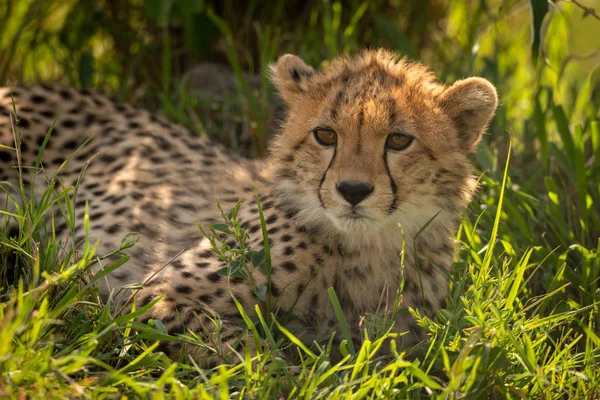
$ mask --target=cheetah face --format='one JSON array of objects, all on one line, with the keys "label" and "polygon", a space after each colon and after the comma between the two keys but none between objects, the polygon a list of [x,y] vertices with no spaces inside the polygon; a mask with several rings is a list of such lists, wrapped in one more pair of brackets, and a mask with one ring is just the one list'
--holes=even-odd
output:
[{"label": "cheetah face", "polygon": [[425,222],[439,212],[444,210],[455,213],[469,201],[474,185],[467,158],[468,153],[472,152],[493,115],[497,102],[495,88],[482,78],[471,78],[460,81],[449,87],[440,84],[426,67],[396,57],[392,52],[380,51],[366,51],[355,58],[337,58],[323,71],[315,71],[296,56],[283,55],[272,69],[273,80],[289,108],[289,116],[273,148],[273,154],[278,162],[278,186],[306,217],[317,221],[326,217],[340,230],[369,232],[385,223],[414,225]]}]

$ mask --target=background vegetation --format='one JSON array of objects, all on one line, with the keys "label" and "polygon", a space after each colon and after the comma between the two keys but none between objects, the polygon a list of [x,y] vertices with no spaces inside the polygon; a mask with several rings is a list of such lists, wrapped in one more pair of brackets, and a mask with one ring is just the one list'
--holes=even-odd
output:
[{"label": "background vegetation", "polygon": [[[198,0],[0,0],[0,85],[58,82],[76,87],[98,89],[124,101],[164,113],[168,117],[245,154],[263,156],[281,108],[262,72],[280,53],[294,52],[318,68],[339,53],[382,45],[426,63],[446,82],[471,75],[484,76],[498,86],[502,105],[474,159],[483,186],[461,225],[451,298],[435,320],[421,319],[432,339],[413,349],[399,349],[395,359],[378,359],[372,354],[383,338],[375,338],[337,364],[330,364],[327,350],[301,349],[295,359],[283,350],[295,339],[266,321],[255,330],[265,344],[256,361],[202,371],[188,359],[176,364],[156,350],[157,340],[175,340],[157,326],[142,326],[132,322],[136,312],[118,316],[97,299],[86,269],[95,261],[94,244],[87,242],[79,257],[52,234],[41,240],[41,217],[51,212],[69,214],[69,195],[55,201],[51,186],[46,200],[34,203],[21,185],[17,214],[1,216],[18,220],[22,230],[17,235],[0,228],[2,283],[0,294],[0,396],[66,397],[163,396],[167,397],[394,398],[600,398],[600,301],[600,4],[595,0],[373,0],[206,1]],[[20,284],[8,282],[10,253],[15,253],[24,273]],[[230,76],[229,83],[217,85],[209,63],[229,64],[230,72],[218,66],[217,74]],[[124,264],[128,257],[122,250],[135,243],[129,237],[118,251]]]}]

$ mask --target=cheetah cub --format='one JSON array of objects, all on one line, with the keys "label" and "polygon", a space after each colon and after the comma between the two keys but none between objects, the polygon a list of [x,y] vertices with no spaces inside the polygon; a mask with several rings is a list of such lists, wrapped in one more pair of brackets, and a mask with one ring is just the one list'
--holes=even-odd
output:
[{"label": "cheetah cub", "polygon": [[[251,274],[256,287],[267,287],[272,309],[287,317],[289,328],[307,343],[329,340],[333,332],[341,339],[339,323],[326,290],[334,288],[355,342],[360,343],[364,329],[375,316],[393,316],[394,329],[401,334],[397,344],[404,347],[424,338],[422,332],[406,309],[410,307],[432,317],[445,301],[453,255],[453,241],[463,210],[469,202],[476,186],[468,160],[496,110],[497,96],[493,85],[481,78],[468,78],[447,86],[439,82],[427,68],[383,50],[365,51],[354,57],[338,57],[320,72],[293,55],[284,55],[270,68],[272,80],[288,107],[288,115],[272,145],[269,160],[258,162],[244,159],[211,142],[147,112],[111,101],[101,95],[58,87],[12,88],[22,136],[22,163],[33,163],[51,121],[58,118],[42,161],[46,176],[52,176],[67,157],[76,152],[57,174],[64,188],[74,185],[84,164],[89,163],[76,198],[76,213],[80,222],[88,201],[92,240],[100,240],[99,254],[118,248],[124,235],[135,230],[141,239],[130,251],[132,260],[109,274],[100,293],[120,302],[119,288],[134,282],[146,282],[136,296],[138,308],[160,298],[143,319],[161,320],[170,334],[195,333],[210,344],[218,334],[225,343],[235,344],[244,328],[234,297],[251,316],[260,300],[246,280],[218,273],[224,266],[196,226],[222,222],[217,202],[227,211],[241,198],[239,221],[248,233],[248,247],[258,251],[264,244],[253,186],[258,189],[272,247],[272,273],[270,286],[264,272],[258,267]],[[182,351],[204,362],[229,360],[227,351],[214,352],[182,342],[164,343],[161,348],[176,358]],[[0,89],[0,144],[13,145],[9,117],[12,110],[11,90]],[[15,180],[15,154],[3,149],[0,153],[0,180]],[[66,237],[67,223],[57,222],[57,233]],[[75,238],[85,234],[82,226],[75,227]],[[403,281],[403,295],[398,296],[399,282]],[[91,143],[79,147],[91,135]],[[42,179],[40,172],[30,179]]]}]

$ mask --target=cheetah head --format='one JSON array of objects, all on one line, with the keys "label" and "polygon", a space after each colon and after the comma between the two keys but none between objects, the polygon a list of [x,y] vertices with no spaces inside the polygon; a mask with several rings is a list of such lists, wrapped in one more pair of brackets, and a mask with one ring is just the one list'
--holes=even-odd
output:
[{"label": "cheetah head", "polygon": [[468,78],[447,86],[438,82],[433,74],[423,65],[403,59],[388,51],[378,50],[364,52],[352,58],[340,57],[334,60],[322,71],[316,71],[295,55],[283,55],[271,68],[271,78],[288,107],[288,116],[272,148],[272,155],[276,161],[277,190],[298,213],[298,218],[321,225],[327,220],[335,231],[368,234],[387,224],[395,226],[400,222],[405,228],[417,230],[433,217],[441,213],[440,219],[457,221],[459,212],[470,201],[475,185],[467,156],[474,150],[496,109],[497,97],[494,86],[483,78]]}]

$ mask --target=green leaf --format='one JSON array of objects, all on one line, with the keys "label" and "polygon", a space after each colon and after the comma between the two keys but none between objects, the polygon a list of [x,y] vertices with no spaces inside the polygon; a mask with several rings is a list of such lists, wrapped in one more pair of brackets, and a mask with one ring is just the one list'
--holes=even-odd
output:
[{"label": "green leaf", "polygon": [[574,163],[576,178],[577,195],[579,199],[579,203],[580,211],[585,219],[588,219],[586,204],[587,190],[587,178],[585,162],[585,144],[583,136],[583,129],[581,125],[576,125],[574,132],[573,140],[574,148]]},{"label": "green leaf", "polygon": [[593,121],[590,125],[590,137],[592,145],[593,153],[594,153],[596,166],[600,169],[600,121]]},{"label": "green leaf", "polygon": [[35,170],[37,171],[40,167],[44,152],[46,148],[48,142],[54,129],[54,127],[56,123],[56,119],[54,119],[44,138],[42,143],[38,151],[35,164]]},{"label": "green leaf", "polygon": [[216,231],[219,231],[227,233],[229,233],[229,228],[227,224],[217,223],[210,226]]},{"label": "green leaf", "polygon": [[575,164],[575,145],[573,140],[573,136],[570,131],[569,126],[568,120],[562,107],[561,106],[557,106],[553,108],[554,120],[566,153],[569,163],[572,168]]},{"label": "green leaf", "polygon": [[305,344],[287,329],[277,322],[277,320],[273,320],[274,323],[281,332],[293,343],[307,355],[312,359],[316,359],[317,357]]},{"label": "green leaf", "polygon": [[206,57],[215,46],[215,42],[220,38],[218,30],[212,20],[205,13],[185,13],[181,19],[183,25],[186,44],[193,56],[200,58],[202,57]]},{"label": "green leaf", "polygon": [[136,232],[128,232],[123,238],[120,245],[120,250],[122,250],[130,248],[134,246],[140,239],[139,234]]},{"label": "green leaf", "polygon": [[232,272],[238,271],[243,265],[243,263],[240,258],[235,260],[231,261],[228,266],[228,269]]},{"label": "green leaf", "polygon": [[483,261],[482,267],[478,278],[483,279],[487,278],[489,271],[498,234],[498,231],[500,223],[507,179],[512,146],[512,142],[509,143],[506,162],[499,195],[496,213],[490,237]]},{"label": "green leaf", "polygon": [[267,287],[268,286],[264,285],[262,287],[254,289],[254,293],[262,302],[263,300],[264,302],[267,289]]},{"label": "green leaf", "polygon": [[443,387],[438,383],[431,378],[422,370],[415,364],[412,364],[407,368],[411,370],[412,374],[420,380],[424,384],[430,388],[436,390],[443,390]]},{"label": "green leaf", "polygon": [[86,288],[90,287],[96,282],[113,271],[117,268],[124,264],[130,259],[130,255],[123,255],[121,258],[113,262],[107,266],[103,268],[97,272],[86,286]]},{"label": "green leaf", "polygon": [[230,276],[233,277],[245,278],[245,276],[243,271],[241,268],[236,270],[231,271]]},{"label": "green leaf", "polygon": [[531,122],[535,128],[536,136],[540,143],[540,151],[542,160],[545,166],[548,166],[549,161],[548,136],[546,128],[546,117],[544,111],[542,107],[540,97],[542,92],[541,88],[536,95],[534,101],[534,108]]},{"label": "green leaf", "polygon": [[[266,257],[265,249],[264,248],[258,251],[251,251],[249,252],[251,256],[252,265],[256,268],[261,268],[261,270],[263,270],[265,265]],[[265,272],[267,271],[262,271]]]},{"label": "green leaf", "polygon": [[351,334],[344,314],[341,305],[333,287],[329,287],[327,291],[334,309],[334,311],[340,325],[343,337],[347,342],[348,349],[353,355],[357,353],[354,347]]},{"label": "green leaf", "polygon": [[537,59],[539,54],[540,44],[542,42],[541,33],[542,23],[546,14],[548,13],[549,9],[547,0],[530,0],[531,12],[532,35],[531,38],[531,54],[534,65],[537,63]]},{"label": "green leaf", "polygon": [[157,303],[162,300],[162,296],[153,300],[149,303],[143,307],[135,311],[133,311],[125,315],[120,316],[113,321],[114,325],[118,325],[125,322],[133,321],[137,317],[144,314],[149,310]]},{"label": "green leaf", "polygon": [[156,329],[160,332],[165,335],[168,335],[168,333],[164,324],[161,320],[156,320],[152,319],[148,322],[151,322]]},{"label": "green leaf", "polygon": [[521,286],[523,280],[524,274],[528,266],[529,259],[533,251],[533,248],[530,248],[525,254],[521,260],[518,264],[516,268],[513,276],[511,289],[509,294],[507,298],[505,307],[509,309],[513,309],[513,303],[516,298]]},{"label": "green leaf", "polygon": [[242,268],[241,268],[243,264],[242,264],[240,260],[233,260],[229,265],[229,266],[221,268],[216,272],[221,276],[225,276],[245,278]]}]

